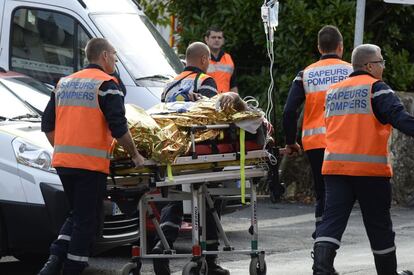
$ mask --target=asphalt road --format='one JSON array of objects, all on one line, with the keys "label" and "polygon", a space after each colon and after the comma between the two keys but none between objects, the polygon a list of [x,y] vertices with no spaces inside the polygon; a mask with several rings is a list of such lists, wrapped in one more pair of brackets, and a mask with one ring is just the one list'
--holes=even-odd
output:
[{"label": "asphalt road", "polygon": [[[258,210],[259,220],[259,247],[266,251],[267,274],[274,275],[299,275],[312,274],[311,269],[312,262],[310,254],[313,243],[310,236],[313,230],[313,207],[309,205],[283,203],[275,204],[260,200]],[[356,206],[352,214],[335,262],[335,267],[341,274],[364,275],[376,275],[373,260],[358,206]],[[414,270],[414,209],[394,207],[392,211],[392,216],[396,233],[396,238],[398,261],[401,268]],[[250,209],[245,209],[222,217],[223,225],[228,236],[236,249],[250,249],[250,236],[247,232],[250,222]],[[129,261],[129,247],[122,247],[90,259],[90,267],[84,274],[118,274],[123,265]],[[0,275],[30,275],[35,274],[39,267],[35,265],[26,265],[11,257],[5,257],[0,260]],[[230,270],[232,274],[247,275],[250,261],[250,257],[245,255],[233,254],[220,256],[221,264]],[[176,248],[178,253],[190,253],[191,235],[186,234],[177,241]],[[173,260],[170,265],[174,275],[181,274],[182,267],[188,260]],[[153,274],[151,262],[144,261],[142,274]]]}]

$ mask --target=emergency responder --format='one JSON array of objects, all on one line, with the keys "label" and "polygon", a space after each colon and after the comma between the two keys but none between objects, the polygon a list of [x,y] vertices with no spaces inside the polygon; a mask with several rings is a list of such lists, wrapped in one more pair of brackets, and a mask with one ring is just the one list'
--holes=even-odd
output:
[{"label": "emergency responder", "polygon": [[186,63],[187,65],[182,73],[175,77],[174,80],[167,84],[161,96],[161,101],[165,102],[182,101],[195,101],[200,98],[200,95],[210,97],[217,95],[217,85],[213,78],[205,73],[209,65],[210,52],[207,46],[201,42],[194,42],[187,47],[186,54]]},{"label": "emergency responder", "polygon": [[[213,78],[205,74],[205,72],[209,66],[210,52],[209,48],[203,42],[194,42],[187,47],[186,54],[186,62],[187,66],[182,73],[166,86],[162,96],[167,102],[179,100],[186,101],[195,101],[202,95],[208,97],[212,97],[217,95],[216,84]],[[160,226],[171,248],[178,235],[183,216],[182,202],[171,202],[163,207],[161,211]],[[206,250],[217,251],[219,246],[217,227],[212,214],[217,209],[208,209],[206,215]],[[208,275],[228,275],[229,271],[221,267],[217,262],[217,255],[207,255]],[[171,274],[168,259],[153,259],[154,271],[156,275],[167,275]],[[161,241],[157,238],[155,241],[157,242],[151,252],[153,254],[163,254],[164,248]],[[222,100],[224,108],[236,100],[229,97]]]},{"label": "emergency responder", "polygon": [[[297,111],[305,100],[302,128],[302,145],[309,160],[312,171],[314,186],[314,191],[316,196],[315,211],[315,224],[317,225],[323,219],[323,215],[325,198],[325,190],[323,178],[321,174],[321,170],[325,146],[325,131],[323,113],[324,109],[325,93],[330,84],[336,83],[346,78],[352,72],[352,68],[350,64],[341,60],[343,53],[343,39],[341,33],[335,26],[327,25],[320,29],[318,36],[318,49],[321,55],[320,60],[310,65],[298,73],[291,86],[283,114],[283,127],[285,132],[286,144],[285,150],[287,155],[291,155],[301,152],[301,148],[296,142]],[[311,237],[315,237],[314,231]]]},{"label": "emergency responder", "polygon": [[324,218],[321,224],[317,226],[314,248],[314,255],[313,274],[321,275],[336,274],[333,266],[336,250],[340,247],[341,239],[354,204],[358,200],[374,257],[377,275],[412,275],[411,271],[404,271],[397,273],[396,249],[394,241],[395,235],[393,231],[390,210],[392,197],[390,179],[392,175],[392,169],[388,157],[388,140],[392,130],[392,126],[410,136],[414,136],[414,117],[408,114],[392,89],[382,81],[382,74],[385,67],[385,61],[378,46],[370,44],[365,44],[354,48],[352,55],[352,63],[354,71],[349,78],[339,83],[332,85],[327,92],[325,105],[326,147],[322,171],[325,180],[326,192],[326,201]]},{"label": "emergency responder", "polygon": [[70,208],[70,214],[61,228],[58,238],[51,245],[49,259],[39,273],[41,275],[59,275],[63,264],[63,274],[79,275],[87,265],[91,247],[98,231],[102,214],[103,197],[106,190],[106,180],[109,170],[109,155],[114,137],[126,150],[137,167],[143,165],[144,159],[137,151],[130,134],[125,116],[124,95],[120,90],[115,77],[108,75],[114,73],[117,58],[115,48],[106,40],[102,38],[94,38],[89,41],[85,49],[87,58],[90,64],[84,69],[60,80],[55,89],[45,110],[42,121],[42,130],[54,148],[52,164],[56,169],[62,183]]},{"label": "emergency responder", "polygon": [[231,91],[237,93],[238,91],[236,80],[235,68],[234,63],[230,54],[224,52],[222,48],[224,44],[224,36],[223,32],[220,28],[212,27],[208,29],[204,38],[206,43],[210,49],[211,53],[210,65],[209,66],[207,72],[216,81],[219,93]]}]

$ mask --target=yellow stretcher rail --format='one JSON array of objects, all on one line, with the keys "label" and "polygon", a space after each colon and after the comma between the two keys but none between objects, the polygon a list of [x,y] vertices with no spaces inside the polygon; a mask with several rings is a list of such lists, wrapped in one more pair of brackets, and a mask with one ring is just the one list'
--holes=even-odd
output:
[{"label": "yellow stretcher rail", "polygon": [[167,165],[167,176],[169,181],[173,181],[174,179],[172,169],[172,167],[170,163],[168,164]]},{"label": "yellow stretcher rail", "polygon": [[242,204],[246,204],[245,197],[246,180],[245,175],[245,161],[246,157],[245,152],[245,131],[242,129],[240,129],[240,175],[240,182],[241,196],[241,200]]}]

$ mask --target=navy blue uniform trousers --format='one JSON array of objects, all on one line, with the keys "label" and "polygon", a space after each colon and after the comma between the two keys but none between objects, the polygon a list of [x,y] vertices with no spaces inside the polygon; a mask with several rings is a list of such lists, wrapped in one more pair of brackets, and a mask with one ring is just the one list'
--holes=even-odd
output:
[{"label": "navy blue uniform trousers", "polygon": [[[161,211],[160,223],[163,232],[168,241],[173,243],[177,239],[183,216],[183,203],[178,201],[179,202],[171,202],[164,206]],[[207,207],[206,216],[206,243],[214,245],[218,244],[218,233],[217,228],[212,212],[215,210],[210,209],[206,202],[206,209]],[[155,241],[159,240],[158,236]]]},{"label": "navy blue uniform trousers", "polygon": [[314,184],[314,189],[316,201],[315,202],[315,220],[316,226],[322,221],[325,205],[325,188],[324,179],[321,173],[325,148],[320,148],[322,149],[317,149],[307,150],[306,153],[310,163]]},{"label": "navy blue uniform trousers", "polygon": [[355,201],[358,200],[362,214],[364,225],[370,242],[371,248],[374,254],[386,254],[395,250],[395,233],[393,232],[390,211],[392,196],[392,190],[389,178],[380,177],[347,176],[331,175],[325,175],[326,201],[324,216],[322,223],[318,225],[316,232],[316,238],[315,242],[329,242],[335,244],[339,247],[341,243],[341,239],[346,227],[349,217],[354,205]]},{"label": "navy blue uniform trousers", "polygon": [[70,211],[69,215],[61,228],[58,238],[51,244],[50,250],[50,254],[58,256],[60,259],[65,260],[64,265],[64,270],[70,272],[70,274],[80,274],[87,265],[92,246],[95,240],[103,218],[102,205],[103,207],[103,200],[106,188],[106,181],[107,175],[103,173],[80,169],[74,169],[71,173],[66,172],[71,169],[64,168],[61,170],[57,168],[69,205]]}]

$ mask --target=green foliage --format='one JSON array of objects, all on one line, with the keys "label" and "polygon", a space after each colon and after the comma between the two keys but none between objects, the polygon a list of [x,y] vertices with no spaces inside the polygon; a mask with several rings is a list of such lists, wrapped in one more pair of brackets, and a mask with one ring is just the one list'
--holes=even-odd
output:
[{"label": "green foliage", "polygon": [[[152,20],[166,24],[165,16],[166,12],[179,18],[181,26],[179,52],[183,53],[190,42],[201,41],[208,26],[215,25],[220,26],[224,31],[226,39],[226,50],[231,53],[237,66],[238,84],[241,95],[252,95],[258,99],[262,107],[267,106],[267,89],[270,81],[269,72],[269,61],[266,50],[266,42],[259,10],[264,0],[142,0],[138,0]],[[275,87],[274,92],[277,99],[276,117],[280,119],[282,109],[292,81],[298,72],[319,58],[317,47],[317,33],[322,26],[329,24],[338,26],[344,36],[344,59],[350,62],[350,57],[353,46],[356,5],[356,0],[280,0],[279,25],[275,34],[275,63],[274,67]],[[410,30],[414,23],[414,6],[386,4],[381,0],[367,0],[364,43],[373,43],[382,47],[384,57],[387,61],[387,67],[384,73],[384,79],[392,87],[397,90],[409,90],[414,91],[414,33]],[[273,124],[280,125],[279,121],[273,120]]]}]

